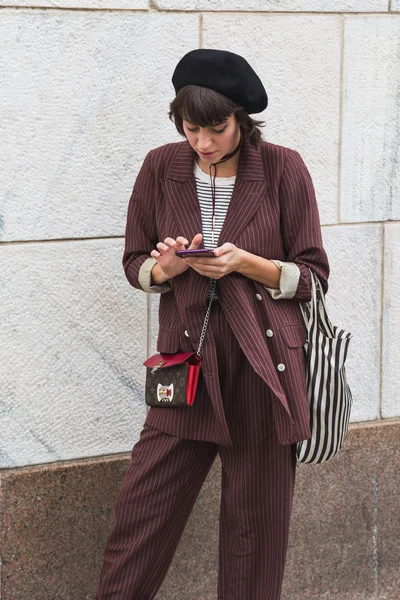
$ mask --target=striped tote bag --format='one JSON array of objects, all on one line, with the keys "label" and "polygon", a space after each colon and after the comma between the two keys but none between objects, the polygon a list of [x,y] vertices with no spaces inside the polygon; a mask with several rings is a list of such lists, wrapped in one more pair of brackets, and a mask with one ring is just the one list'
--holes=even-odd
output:
[{"label": "striped tote bag", "polygon": [[310,414],[311,438],[297,443],[297,461],[305,463],[316,464],[324,462],[330,459],[338,453],[342,446],[348,430],[352,400],[352,395],[346,379],[345,364],[350,340],[352,336],[349,332],[332,325],[327,314],[324,294],[320,283],[316,275],[311,270],[312,282],[312,298],[310,303],[299,303],[308,335],[305,345],[307,372],[307,386]]}]

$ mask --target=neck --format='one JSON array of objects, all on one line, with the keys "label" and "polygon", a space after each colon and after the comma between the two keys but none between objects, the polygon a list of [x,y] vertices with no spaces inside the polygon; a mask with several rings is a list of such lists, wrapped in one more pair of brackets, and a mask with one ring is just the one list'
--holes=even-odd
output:
[{"label": "neck", "polygon": [[[237,174],[239,161],[240,151],[237,154],[225,162],[217,163],[217,177],[229,177],[236,176]],[[202,170],[208,174],[209,174],[209,165],[205,167],[201,166]]]}]

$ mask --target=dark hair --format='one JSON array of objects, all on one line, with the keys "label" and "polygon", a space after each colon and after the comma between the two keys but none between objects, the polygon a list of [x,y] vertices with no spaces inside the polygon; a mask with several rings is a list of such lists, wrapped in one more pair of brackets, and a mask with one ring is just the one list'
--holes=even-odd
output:
[{"label": "dark hair", "polygon": [[174,123],[179,133],[184,137],[183,120],[185,120],[201,127],[214,126],[223,122],[230,116],[234,114],[240,126],[243,137],[247,137],[252,145],[257,147],[262,139],[262,134],[260,127],[264,126],[264,122],[250,117],[243,108],[232,101],[223,95],[209,88],[193,85],[188,85],[179,90],[175,98],[170,105],[169,117]]}]

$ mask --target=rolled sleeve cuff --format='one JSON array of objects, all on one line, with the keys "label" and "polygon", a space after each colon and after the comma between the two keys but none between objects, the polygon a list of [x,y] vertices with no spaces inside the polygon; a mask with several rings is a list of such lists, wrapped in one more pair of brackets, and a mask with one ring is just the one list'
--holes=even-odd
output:
[{"label": "rolled sleeve cuff", "polygon": [[173,281],[169,280],[162,284],[158,285],[152,285],[151,273],[154,266],[157,262],[154,258],[150,257],[145,261],[140,268],[138,276],[138,280],[140,285],[145,292],[150,293],[161,293],[169,292],[172,288],[172,282]]},{"label": "rolled sleeve cuff", "polygon": [[295,295],[297,290],[300,277],[300,269],[294,262],[284,262],[277,260],[272,260],[273,263],[279,268],[281,272],[279,285],[279,289],[270,288],[266,286],[264,286],[266,290],[274,300],[285,299],[292,299]]}]

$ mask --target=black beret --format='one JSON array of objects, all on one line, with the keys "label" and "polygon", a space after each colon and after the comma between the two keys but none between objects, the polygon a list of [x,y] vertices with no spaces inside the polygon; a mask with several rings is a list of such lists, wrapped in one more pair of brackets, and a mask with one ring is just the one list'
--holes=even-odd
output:
[{"label": "black beret", "polygon": [[213,89],[244,108],[248,114],[259,113],[267,107],[268,101],[267,94],[259,77],[244,58],[232,52],[210,49],[197,49],[188,53],[180,60],[175,69],[172,79],[176,94],[182,88],[188,85],[196,85]]}]

